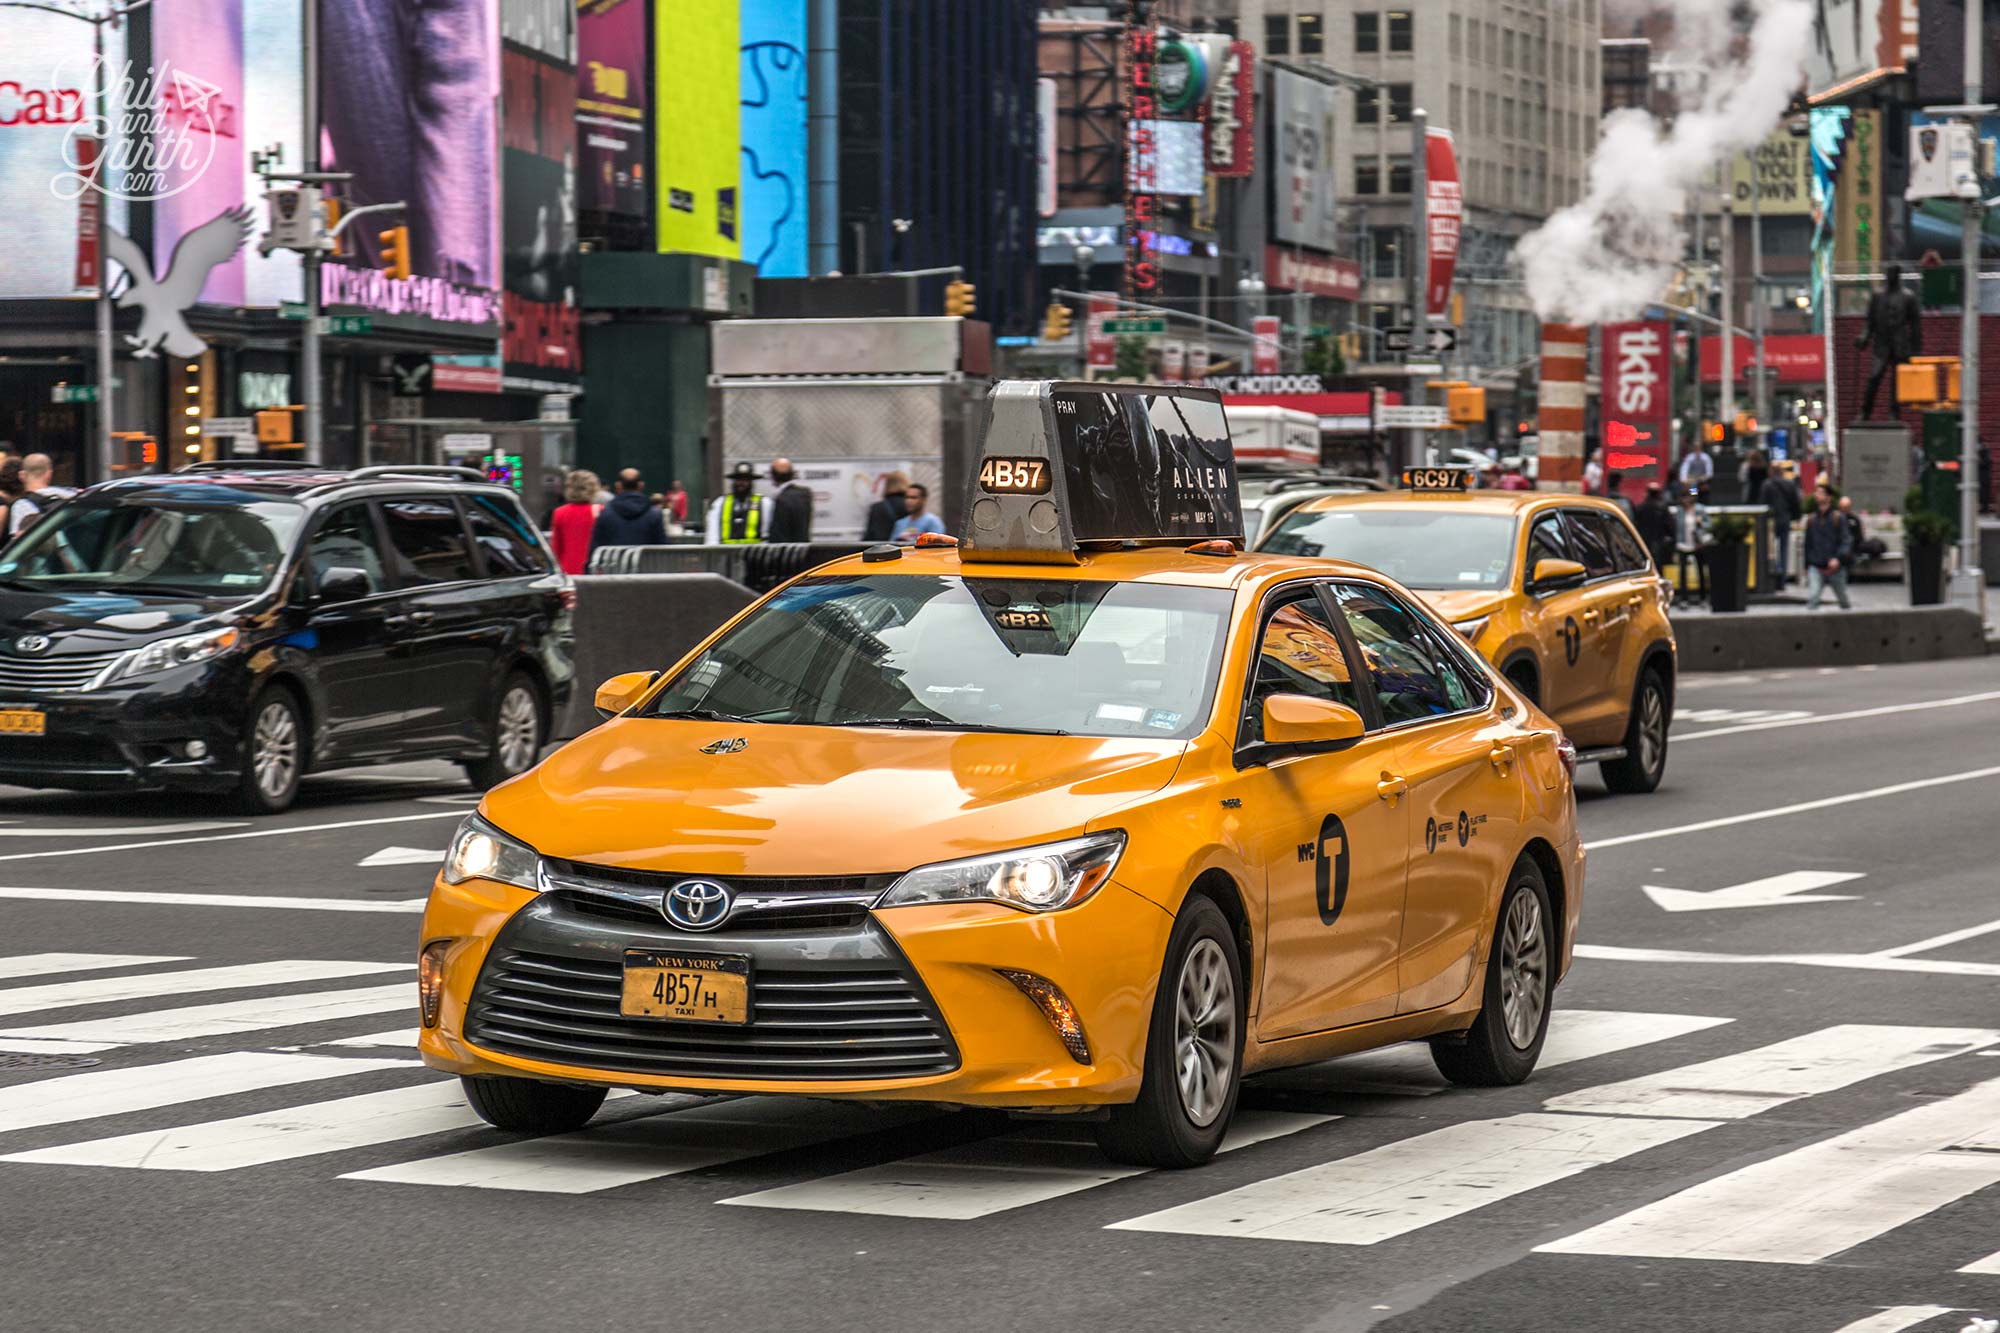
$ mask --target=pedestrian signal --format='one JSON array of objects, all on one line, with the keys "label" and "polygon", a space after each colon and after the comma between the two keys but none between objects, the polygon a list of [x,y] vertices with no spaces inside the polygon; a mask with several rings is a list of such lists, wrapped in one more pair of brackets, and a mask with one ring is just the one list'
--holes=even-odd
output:
[{"label": "pedestrian signal", "polygon": [[409,228],[404,224],[378,232],[382,248],[380,266],[390,277],[400,280],[409,278],[412,272],[409,243]]},{"label": "pedestrian signal", "polygon": [[946,316],[969,317],[974,313],[976,306],[976,291],[974,285],[961,279],[952,281],[946,288],[945,312]]},{"label": "pedestrian signal", "polygon": [[1071,334],[1072,312],[1068,306],[1059,302],[1052,302],[1046,309],[1042,337],[1044,341],[1056,341],[1065,339]]},{"label": "pedestrian signal", "polygon": [[1707,443],[1714,445],[1722,444],[1725,440],[1726,434],[1725,426],[1719,422],[1705,422],[1703,426],[1704,437]]},{"label": "pedestrian signal", "polygon": [[1460,425],[1473,425],[1483,423],[1486,417],[1485,388],[1476,386],[1461,386],[1449,388],[1447,396],[1448,417],[1452,423]]}]

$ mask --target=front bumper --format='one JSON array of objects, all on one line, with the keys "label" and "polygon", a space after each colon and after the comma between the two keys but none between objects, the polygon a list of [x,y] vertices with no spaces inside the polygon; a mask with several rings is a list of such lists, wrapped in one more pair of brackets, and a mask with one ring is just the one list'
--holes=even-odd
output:
[{"label": "front bumper", "polygon": [[[838,924],[693,933],[678,931],[656,912],[482,881],[449,886],[439,880],[425,912],[422,941],[449,941],[438,1026],[420,1035],[425,1063],[453,1073],[501,1075],[655,1090],[773,1093],[1015,1107],[1067,1108],[1130,1101],[1139,1087],[1150,1012],[1172,919],[1163,909],[1113,882],[1077,908],[1039,917],[989,903],[894,907]],[[750,955],[752,976],[751,1023],[742,1027],[678,1024],[618,1014],[619,981],[626,948]],[[1057,984],[1075,1005],[1090,1043],[1091,1064],[1074,1060],[1041,1010],[997,969],[1031,972]]]},{"label": "front bumper", "polygon": [[[0,734],[0,784],[85,790],[160,789],[215,791],[233,787],[240,773],[244,688],[230,689],[213,670],[190,668],[167,677],[87,691],[0,690],[0,708],[32,708],[44,712],[46,731],[41,735]],[[189,740],[201,740],[208,751],[201,760],[187,759],[178,751]]]}]

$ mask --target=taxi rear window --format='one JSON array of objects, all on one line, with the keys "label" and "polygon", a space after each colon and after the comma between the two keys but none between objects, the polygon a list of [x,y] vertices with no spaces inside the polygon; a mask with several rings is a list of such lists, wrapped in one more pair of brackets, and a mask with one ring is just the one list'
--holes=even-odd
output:
[{"label": "taxi rear window", "polygon": [[1084,580],[899,575],[810,577],[775,594],[685,668],[655,700],[654,715],[691,714],[779,724],[954,729],[1187,739],[1203,729],[1211,707],[1233,599],[1226,589]]},{"label": "taxi rear window", "polygon": [[1263,553],[1336,558],[1376,569],[1408,587],[1417,589],[1496,588],[1506,584],[1511,563],[1515,519],[1512,515],[1405,508],[1384,504],[1288,514],[1259,547]]}]

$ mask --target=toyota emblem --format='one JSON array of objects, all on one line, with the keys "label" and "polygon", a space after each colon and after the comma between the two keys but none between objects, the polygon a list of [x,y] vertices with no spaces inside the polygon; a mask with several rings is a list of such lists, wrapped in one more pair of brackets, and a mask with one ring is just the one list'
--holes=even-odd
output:
[{"label": "toyota emblem", "polygon": [[748,740],[742,737],[731,737],[717,740],[699,748],[701,753],[713,755],[735,754],[747,748]]},{"label": "toyota emblem", "polygon": [[51,645],[51,640],[48,636],[40,634],[29,634],[16,639],[13,646],[17,652],[26,655],[36,655],[46,652]]},{"label": "toyota emblem", "polygon": [[712,880],[690,879],[678,882],[667,889],[662,900],[663,915],[674,924],[688,930],[705,931],[718,927],[728,915],[733,903],[733,895],[727,886]]}]

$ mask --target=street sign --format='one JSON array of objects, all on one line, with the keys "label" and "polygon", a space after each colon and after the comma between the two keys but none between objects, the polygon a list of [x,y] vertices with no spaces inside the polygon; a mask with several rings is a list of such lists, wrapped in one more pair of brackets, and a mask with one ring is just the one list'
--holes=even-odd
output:
[{"label": "street sign", "polygon": [[1109,335],[1152,334],[1163,334],[1166,330],[1166,317],[1138,317],[1108,318],[1103,321],[1104,332]]},{"label": "street sign", "polygon": [[257,430],[254,419],[247,417],[229,417],[227,418],[204,418],[201,423],[201,434],[205,436],[222,437],[248,436],[254,439]]},{"label": "street sign", "polygon": [[56,384],[51,391],[51,402],[57,404],[70,404],[95,403],[99,401],[99,386],[92,384]]},{"label": "street sign", "polygon": [[307,318],[307,305],[302,302],[287,302],[280,303],[279,310],[280,319],[301,321]]},{"label": "street sign", "polygon": [[1448,426],[1448,409],[1444,406],[1414,405],[1385,405],[1376,410],[1376,425],[1383,428],[1433,428]]},{"label": "street sign", "polygon": [[1422,329],[1406,327],[1392,327],[1384,331],[1384,345],[1387,351],[1400,352],[1422,351],[1437,354],[1455,349],[1457,341],[1457,330],[1447,326],[1428,326]]},{"label": "street sign", "polygon": [[372,333],[372,315],[321,315],[318,322],[319,332],[323,335],[360,335]]}]

